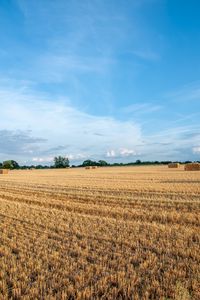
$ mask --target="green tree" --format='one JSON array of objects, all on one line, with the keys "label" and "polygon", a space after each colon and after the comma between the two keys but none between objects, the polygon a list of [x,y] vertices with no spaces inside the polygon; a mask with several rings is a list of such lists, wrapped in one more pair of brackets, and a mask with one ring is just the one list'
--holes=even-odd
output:
[{"label": "green tree", "polygon": [[103,160],[99,160],[98,163],[99,166],[107,166],[109,164],[107,162]]},{"label": "green tree", "polygon": [[136,164],[141,164],[141,160],[137,159],[139,160],[136,160]]},{"label": "green tree", "polygon": [[2,167],[5,169],[18,169],[19,168],[19,164],[15,161],[13,160],[6,160],[8,161],[4,161]]},{"label": "green tree", "polygon": [[85,160],[82,164],[82,166],[93,166],[98,165],[96,161],[89,160]]},{"label": "green tree", "polygon": [[57,168],[64,168],[69,167],[69,159],[65,157],[59,156],[58,157],[54,157],[54,167]]}]

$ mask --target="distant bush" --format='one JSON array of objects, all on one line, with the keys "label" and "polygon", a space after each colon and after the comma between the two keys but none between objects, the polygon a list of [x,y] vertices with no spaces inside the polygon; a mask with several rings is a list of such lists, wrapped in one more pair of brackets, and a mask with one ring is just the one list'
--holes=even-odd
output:
[{"label": "distant bush", "polygon": [[4,161],[2,165],[2,168],[7,169],[18,169],[19,167],[19,165],[16,161],[12,160],[6,160],[8,161]]}]

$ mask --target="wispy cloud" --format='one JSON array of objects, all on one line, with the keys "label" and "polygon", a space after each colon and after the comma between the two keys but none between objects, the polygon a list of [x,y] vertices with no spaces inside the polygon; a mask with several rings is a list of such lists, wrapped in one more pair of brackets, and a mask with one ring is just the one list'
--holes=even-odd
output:
[{"label": "wispy cloud", "polygon": [[[35,80],[39,78],[41,82],[45,82],[50,83],[50,82],[59,83],[69,80],[71,83],[74,79],[74,75],[78,80],[78,76],[82,74],[104,74],[108,69],[108,68],[116,63],[113,58],[99,56],[91,57],[83,56],[72,54],[60,55],[56,54],[54,55],[47,52],[41,56],[35,61],[33,66],[31,69],[33,73],[29,75]],[[42,69],[39,67],[42,66]]]},{"label": "wispy cloud", "polygon": [[156,61],[160,60],[161,57],[159,53],[154,52],[150,50],[144,49],[146,50],[136,50],[132,51],[132,54],[142,59],[152,61]]},{"label": "wispy cloud", "polygon": [[[26,67],[18,66],[17,72],[24,78],[44,82],[51,82],[60,83],[70,79],[71,72],[75,72],[77,82],[79,73],[105,73],[116,67],[119,55],[133,54],[132,60],[139,58],[155,61],[160,57],[159,51],[154,42],[147,38],[150,28],[144,25],[143,21],[138,17],[141,7],[154,4],[155,0],[147,1],[135,1],[131,3],[132,12],[131,16],[125,5],[118,4],[114,1],[88,1],[85,4],[80,1],[49,1],[45,0],[39,1],[33,1],[17,0],[18,7],[24,18],[25,30],[26,34],[31,36],[35,43],[41,43],[41,48],[36,53],[32,49],[26,48],[26,55],[30,55],[30,59],[26,63]],[[130,45],[130,35],[132,42]]]},{"label": "wispy cloud", "polygon": [[166,93],[165,97],[169,100],[183,102],[185,102],[193,100],[200,100],[200,81],[196,81],[189,84],[187,84],[171,92],[167,93]]},{"label": "wispy cloud", "polygon": [[159,111],[164,107],[160,105],[157,105],[149,103],[134,103],[134,104],[124,107],[121,110],[121,112],[129,114],[146,114]]}]

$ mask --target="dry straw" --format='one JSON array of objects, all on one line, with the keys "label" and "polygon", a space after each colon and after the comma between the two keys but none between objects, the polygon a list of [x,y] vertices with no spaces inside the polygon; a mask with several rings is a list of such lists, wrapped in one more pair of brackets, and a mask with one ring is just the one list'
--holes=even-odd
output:
[{"label": "dry straw", "polygon": [[185,170],[188,171],[200,171],[200,163],[189,163],[185,165]]},{"label": "dry straw", "polygon": [[179,168],[180,164],[178,163],[170,163],[169,165],[168,163],[168,168]]},{"label": "dry straw", "polygon": [[0,169],[0,174],[8,174],[8,169]]}]

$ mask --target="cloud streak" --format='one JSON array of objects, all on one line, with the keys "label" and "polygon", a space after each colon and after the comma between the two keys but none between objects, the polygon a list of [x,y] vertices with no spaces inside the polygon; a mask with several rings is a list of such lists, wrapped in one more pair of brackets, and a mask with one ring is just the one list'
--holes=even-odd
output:
[{"label": "cloud streak", "polygon": [[129,114],[136,114],[138,115],[147,114],[159,111],[164,107],[160,105],[156,105],[151,103],[134,103],[134,104],[124,107],[120,110],[124,113]]}]

